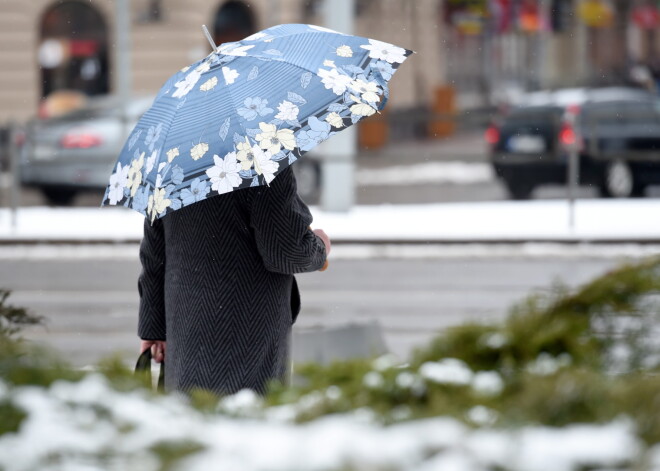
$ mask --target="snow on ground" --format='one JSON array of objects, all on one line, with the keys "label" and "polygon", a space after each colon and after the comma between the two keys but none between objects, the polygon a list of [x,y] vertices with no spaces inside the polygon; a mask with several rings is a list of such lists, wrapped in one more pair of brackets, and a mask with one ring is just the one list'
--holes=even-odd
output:
[{"label": "snow on ground", "polygon": [[[644,244],[628,243],[604,244],[520,243],[490,244],[477,243],[463,244],[458,243],[440,244],[334,244],[330,260],[408,259],[437,259],[476,258],[480,259],[489,258],[523,259],[574,258],[608,259],[615,258],[640,258],[660,254],[660,244]],[[30,245],[22,244],[0,245],[0,260],[92,259],[97,260],[137,260],[139,251],[139,243],[103,244],[40,244]]]},{"label": "snow on ground", "polygon": [[360,168],[356,174],[356,185],[361,186],[383,185],[381,186],[398,185],[425,184],[471,184],[487,182],[494,180],[495,176],[492,166],[484,162],[472,163],[457,161],[449,161],[447,162],[432,162],[410,165],[390,166],[382,168]]},{"label": "snow on ground", "polygon": [[[220,406],[227,414],[204,415],[192,409],[176,395],[152,398],[143,392],[119,393],[110,388],[103,377],[92,373],[79,383],[58,381],[48,389],[33,387],[8,388],[0,382],[0,400],[9,400],[27,412],[27,418],[17,432],[0,435],[0,468],[7,471],[133,469],[148,471],[160,469],[156,458],[149,449],[159,444],[175,449],[175,444],[187,441],[202,445],[203,450],[185,459],[176,469],[190,471],[216,469],[234,469],[244,471],[279,471],[349,469],[425,471],[479,471],[490,469],[537,471],[570,471],[587,467],[591,469],[622,469],[642,460],[645,452],[634,434],[634,425],[624,418],[603,425],[574,425],[563,428],[532,426],[511,430],[489,428],[471,429],[452,418],[438,417],[401,423],[387,427],[378,426],[367,409],[348,414],[334,414],[300,425],[292,424],[290,408],[304,407],[305,402],[266,409],[266,415],[246,417],[246,411],[258,409],[259,399],[247,390],[225,399]],[[311,404],[320,399],[308,398]]]},{"label": "snow on ground", "polygon": [[[335,241],[414,242],[508,241],[523,242],[527,240],[548,241],[660,241],[660,199],[647,198],[638,200],[580,200],[575,205],[575,227],[569,227],[569,210],[566,202],[559,200],[507,201],[472,203],[450,203],[419,205],[395,205],[357,206],[347,212],[324,212],[319,208],[313,207],[314,227],[324,228]],[[6,209],[0,210],[0,241],[64,241],[68,240],[109,241],[140,241],[142,234],[143,217],[134,211],[118,208],[91,208],[75,209],[34,207],[21,209],[16,216],[16,226],[12,225],[11,212]]]}]

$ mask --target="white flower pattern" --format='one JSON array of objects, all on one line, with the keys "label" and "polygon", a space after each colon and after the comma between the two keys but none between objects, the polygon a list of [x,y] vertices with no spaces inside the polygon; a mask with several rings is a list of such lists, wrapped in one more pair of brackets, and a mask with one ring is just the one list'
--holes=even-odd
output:
[{"label": "white flower pattern", "polygon": [[131,197],[135,196],[137,190],[142,182],[142,169],[144,165],[145,161],[145,152],[142,152],[140,156],[136,159],[132,159],[131,165],[128,171],[128,183],[127,185],[130,189],[130,193]]},{"label": "white flower pattern", "polygon": [[380,89],[378,85],[375,81],[368,82],[359,79],[352,81],[350,87],[352,91],[356,92],[361,94],[361,99],[366,102],[373,103],[380,101],[380,97],[378,93]]},{"label": "white flower pattern", "polygon": [[201,72],[197,71],[193,71],[187,75],[184,79],[174,84],[177,89],[172,95],[172,97],[177,98],[181,98],[188,94],[194,87],[199,80],[201,76]]},{"label": "white flower pattern", "polygon": [[344,93],[352,80],[350,76],[341,73],[335,68],[328,70],[320,68],[318,70],[318,74],[322,81],[326,89],[331,89],[335,94],[340,95]]},{"label": "white flower pattern", "polygon": [[[304,154],[346,127],[376,113],[388,95],[387,84],[398,67],[411,52],[385,42],[344,35],[326,28],[307,25],[284,25],[253,34],[241,42],[225,43],[202,59],[182,69],[162,88],[152,106],[155,110],[141,118],[132,134],[131,146],[124,151],[109,180],[104,203],[131,207],[153,219],[216,194],[271,182],[280,170],[292,164]],[[297,34],[312,36],[319,46],[318,54],[296,57],[298,67],[291,66],[291,54],[298,54],[289,46]],[[253,60],[246,56],[253,56],[262,60]]]},{"label": "white flower pattern", "polygon": [[123,166],[118,161],[116,171],[111,176],[109,182],[108,198],[111,205],[117,205],[124,195],[124,190],[128,183],[128,177],[129,165]]},{"label": "white flower pattern", "polygon": [[352,114],[360,116],[369,116],[373,115],[377,110],[371,106],[367,104],[362,103],[358,103],[351,106],[350,110]]},{"label": "white flower pattern", "polygon": [[293,150],[296,146],[296,140],[292,130],[290,129],[279,129],[273,124],[263,122],[259,122],[259,126],[262,132],[255,135],[259,143],[259,147],[270,152],[272,154],[278,153],[282,147],[288,150]]},{"label": "white flower pattern", "polygon": [[221,54],[235,56],[239,57],[243,57],[247,55],[247,51],[256,46],[254,45],[242,45],[239,43],[230,43],[220,46],[217,53]]},{"label": "white flower pattern", "polygon": [[261,149],[255,146],[255,151],[254,155],[255,161],[255,170],[259,175],[263,175],[265,180],[268,184],[275,178],[274,174],[279,168],[279,163],[275,161],[271,160],[272,155],[269,151]]},{"label": "white flower pattern", "polygon": [[215,165],[207,170],[206,173],[212,184],[212,189],[220,194],[231,192],[235,188],[239,186],[241,182],[241,178],[238,173],[241,169],[241,165],[237,161],[236,152],[230,152],[222,159],[217,155],[213,155]]},{"label": "white flower pattern", "polygon": [[156,188],[153,194],[149,196],[148,202],[147,211],[151,216],[151,221],[153,222],[157,216],[164,212],[172,203],[170,199],[166,199],[165,196],[166,190],[163,188]]},{"label": "white flower pattern", "polygon": [[332,126],[336,128],[340,128],[344,126],[343,120],[339,114],[335,112],[332,112],[328,114],[328,115],[325,119],[325,121],[329,123]]},{"label": "white flower pattern", "polygon": [[340,57],[342,57],[349,58],[353,56],[353,52],[349,45],[342,45],[336,49],[336,55]]},{"label": "white flower pattern", "polygon": [[172,148],[167,151],[166,154],[168,159],[168,163],[171,163],[174,159],[175,158],[180,155],[178,147],[174,148]]},{"label": "white flower pattern", "polygon": [[298,116],[299,112],[299,107],[289,101],[283,100],[278,106],[279,113],[275,115],[275,118],[280,119],[285,121],[290,120],[296,120]]},{"label": "white flower pattern", "polygon": [[216,86],[218,82],[217,77],[213,76],[215,77],[213,77],[209,79],[200,86],[200,90],[205,92],[211,90]]},{"label": "white flower pattern", "polygon": [[193,160],[199,160],[209,149],[209,145],[206,143],[201,142],[203,143],[199,143],[191,148],[190,153]]},{"label": "white flower pattern", "polygon": [[383,60],[389,63],[402,63],[406,57],[406,49],[384,42],[372,39],[369,39],[369,45],[361,45],[360,47],[369,51],[369,57],[374,59]]},{"label": "white flower pattern", "polygon": [[222,69],[223,76],[225,81],[226,85],[230,85],[233,84],[240,74],[234,69],[228,68],[230,67],[223,66]]}]

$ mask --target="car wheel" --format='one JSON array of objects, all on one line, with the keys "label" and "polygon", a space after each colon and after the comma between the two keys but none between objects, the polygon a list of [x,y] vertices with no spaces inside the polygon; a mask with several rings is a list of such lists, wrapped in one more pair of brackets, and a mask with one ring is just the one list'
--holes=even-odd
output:
[{"label": "car wheel", "polygon": [[644,192],[644,187],[638,184],[635,180],[634,174],[629,165],[624,161],[619,159],[608,163],[605,168],[602,183],[600,187],[601,193],[604,197],[623,198],[638,196],[643,196]]},{"label": "car wheel", "polygon": [[534,189],[534,185],[532,183],[523,181],[505,181],[506,185],[510,198],[514,200],[527,200],[531,198],[531,195]]},{"label": "car wheel", "polygon": [[66,190],[51,188],[42,188],[42,192],[44,196],[50,205],[55,206],[71,206],[75,197],[77,193],[75,190]]}]

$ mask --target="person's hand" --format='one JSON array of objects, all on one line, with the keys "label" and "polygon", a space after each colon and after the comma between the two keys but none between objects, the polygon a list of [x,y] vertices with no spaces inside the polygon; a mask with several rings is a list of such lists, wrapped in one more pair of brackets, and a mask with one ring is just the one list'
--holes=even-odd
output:
[{"label": "person's hand", "polygon": [[141,340],[140,353],[141,353],[150,348],[151,350],[152,357],[158,364],[164,361],[165,357],[166,341],[154,340],[156,341],[148,340]]},{"label": "person's hand", "polygon": [[326,256],[330,254],[331,248],[331,242],[329,236],[321,229],[314,229],[313,231],[323,242],[325,246],[326,252]]}]

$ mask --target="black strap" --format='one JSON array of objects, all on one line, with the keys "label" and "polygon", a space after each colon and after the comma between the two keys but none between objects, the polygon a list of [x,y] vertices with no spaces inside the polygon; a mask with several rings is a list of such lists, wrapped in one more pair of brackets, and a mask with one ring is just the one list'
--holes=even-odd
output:
[{"label": "black strap", "polygon": [[[145,382],[150,385],[152,384],[151,373],[151,360],[152,362],[151,348],[148,348],[142,352],[138,358],[135,368],[135,375],[145,377]],[[164,392],[164,361],[160,363],[160,369],[157,388],[157,392]]]}]

